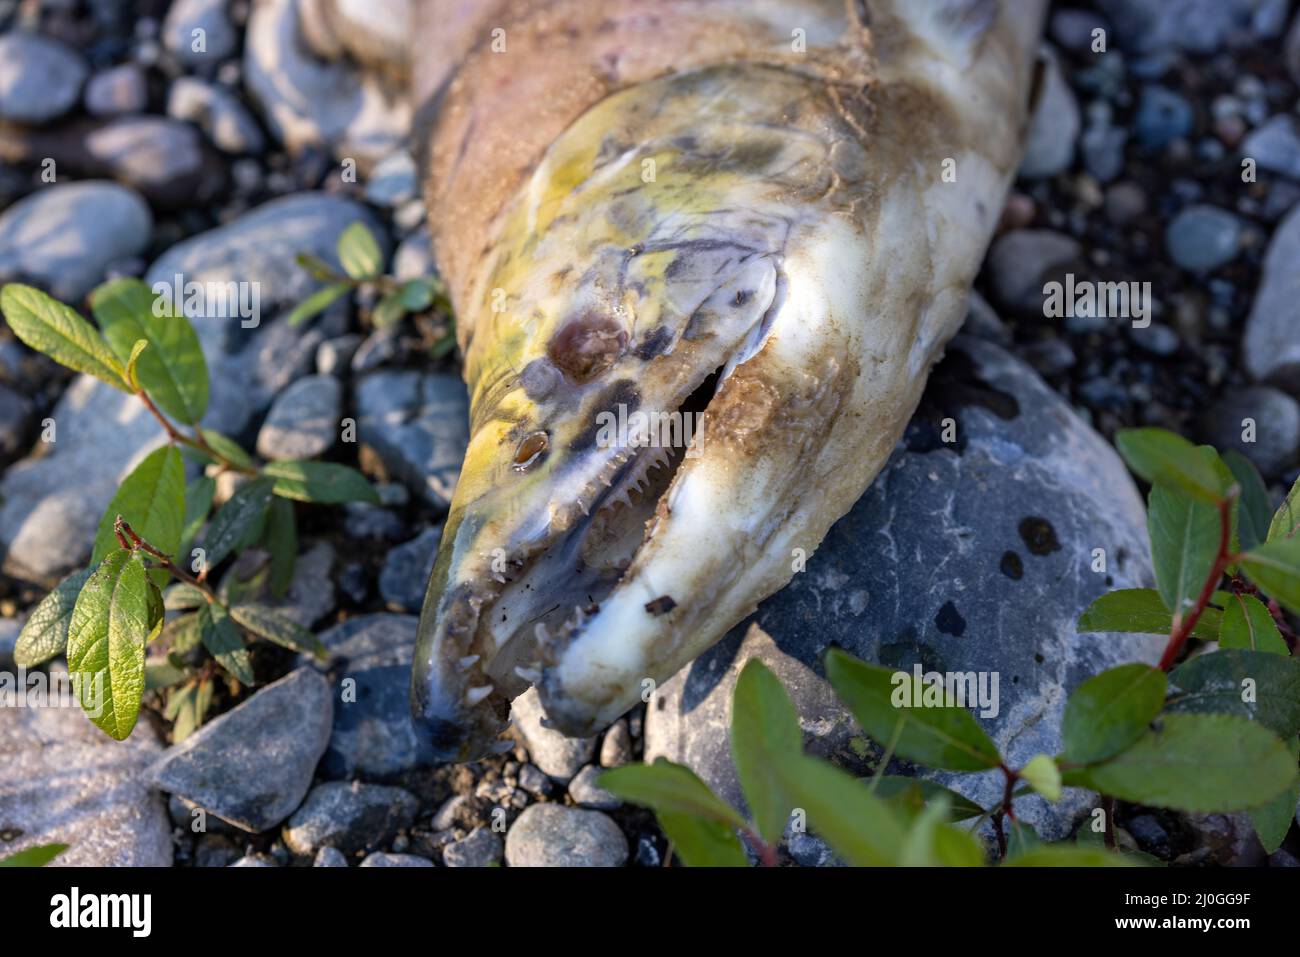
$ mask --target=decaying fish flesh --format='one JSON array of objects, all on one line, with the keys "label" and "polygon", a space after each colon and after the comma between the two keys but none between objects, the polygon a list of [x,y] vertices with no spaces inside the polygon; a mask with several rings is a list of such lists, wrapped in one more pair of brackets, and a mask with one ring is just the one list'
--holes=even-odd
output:
[{"label": "decaying fish flesh", "polygon": [[[438,261],[452,291],[471,402],[471,437],[422,613],[412,687],[414,719],[442,758],[464,761],[501,748],[512,698],[535,684],[554,727],[587,736],[613,721],[781,587],[873,480],[903,431],[946,341],[955,333],[1020,155],[1043,10],[1041,0],[510,0],[476,3],[418,4],[414,83],[423,98],[425,187]],[[649,444],[608,427],[633,421],[695,424]]]}]

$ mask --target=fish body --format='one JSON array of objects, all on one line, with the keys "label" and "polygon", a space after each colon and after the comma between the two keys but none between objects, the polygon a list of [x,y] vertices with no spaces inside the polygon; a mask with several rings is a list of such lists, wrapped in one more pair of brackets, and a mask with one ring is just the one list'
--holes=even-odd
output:
[{"label": "fish body", "polygon": [[883,466],[919,400],[929,369],[957,328],[1020,155],[1043,5],[1039,0],[821,1],[688,0],[506,0],[498,4],[430,3],[415,36],[440,38],[415,64],[416,85],[427,97],[424,167],[435,249],[453,296],[471,403],[471,436],[422,613],[412,686],[413,717],[442,758],[466,761],[500,747],[512,698],[534,684],[555,727],[587,736],[613,721],[786,583]]}]

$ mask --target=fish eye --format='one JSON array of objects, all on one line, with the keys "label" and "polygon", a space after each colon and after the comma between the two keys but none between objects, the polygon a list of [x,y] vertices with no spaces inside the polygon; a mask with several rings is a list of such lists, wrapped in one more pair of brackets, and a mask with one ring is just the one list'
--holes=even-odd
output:
[{"label": "fish eye", "polygon": [[549,435],[543,431],[538,431],[530,434],[523,439],[517,448],[514,459],[514,469],[521,472],[525,471],[537,462],[549,447]]}]

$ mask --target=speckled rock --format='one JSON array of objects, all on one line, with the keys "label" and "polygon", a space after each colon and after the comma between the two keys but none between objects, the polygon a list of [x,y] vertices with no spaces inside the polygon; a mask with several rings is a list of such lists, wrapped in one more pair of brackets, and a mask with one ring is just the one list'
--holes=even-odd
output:
[{"label": "speckled rock", "polygon": [[141,254],[149,243],[154,222],[148,206],[135,191],[115,183],[99,181],[51,184],[14,204],[0,216],[0,279],[26,279],[65,301],[77,303],[105,278],[109,264]]},{"label": "speckled rock", "polygon": [[327,782],[314,788],[286,825],[284,835],[286,845],[297,854],[315,854],[322,846],[335,846],[348,855],[386,843],[401,829],[413,824],[419,804],[415,797],[401,788],[351,782]]},{"label": "speckled rock", "polygon": [[304,799],[329,736],[333,706],[330,685],[317,671],[301,668],[258,691],[241,704],[206,725],[167,752],[150,770],[150,779],[158,788],[181,796],[225,820],[253,833],[267,830],[285,820]]},{"label": "speckled rock", "polygon": [[535,804],[524,810],[507,833],[505,848],[506,862],[513,867],[541,866],[548,867],[622,867],[626,862],[629,853],[626,839],[616,824],[600,811],[583,810],[555,804]]},{"label": "speckled rock", "polygon": [[349,866],[346,856],[336,848],[327,846],[320,849],[315,856],[313,863],[313,867],[345,867]]},{"label": "speckled rock", "polygon": [[[687,764],[730,800],[742,802],[729,751],[730,700],[738,673],[750,656],[762,659],[782,679],[799,709],[809,748],[861,770],[848,743],[858,731],[821,676],[823,654],[833,643],[870,662],[907,670],[919,662],[926,670],[998,672],[1000,710],[984,725],[1014,764],[1039,753],[1058,753],[1061,714],[1068,691],[1100,670],[1132,660],[1154,660],[1160,651],[1157,637],[1077,634],[1076,618],[1093,599],[1111,588],[1147,586],[1150,580],[1144,509],[1133,483],[1115,452],[1028,368],[992,344],[961,338],[935,372],[903,442],[859,503],[836,524],[802,573],[710,651],[660,686],[647,708],[646,761],[661,756]],[[1018,814],[1051,837],[1061,837],[1093,798],[1072,789],[1056,806],[1032,797],[1017,803]],[[1002,781],[993,775],[934,776],[987,806],[999,799]],[[950,415],[957,423],[957,443],[942,442],[941,421]],[[1090,570],[1098,547],[1106,551],[1106,573]]]},{"label": "speckled rock", "polygon": [[388,607],[393,610],[418,613],[421,609],[442,534],[441,525],[425,529],[415,538],[393,548],[389,551],[379,577],[379,589]]},{"label": "speckled rock", "polygon": [[578,806],[600,810],[611,810],[622,806],[622,800],[599,786],[597,782],[602,770],[594,765],[587,765],[571,780],[568,787],[569,795]]},{"label": "speckled rock", "polygon": [[163,801],[145,779],[144,770],[162,749],[148,721],[141,721],[126,742],[114,742],[89,722],[75,701],[69,700],[63,708],[0,708],[0,824],[0,857],[34,846],[56,842],[70,845],[58,860],[59,865],[169,867],[172,862],[171,830]]},{"label": "speckled rock", "polygon": [[[1264,476],[1275,479],[1283,478],[1300,451],[1300,403],[1285,393],[1267,386],[1254,386],[1228,392],[1206,414],[1203,425],[1207,441],[1220,450],[1235,449],[1253,461]],[[1253,440],[1244,441],[1248,421],[1253,424]]]}]

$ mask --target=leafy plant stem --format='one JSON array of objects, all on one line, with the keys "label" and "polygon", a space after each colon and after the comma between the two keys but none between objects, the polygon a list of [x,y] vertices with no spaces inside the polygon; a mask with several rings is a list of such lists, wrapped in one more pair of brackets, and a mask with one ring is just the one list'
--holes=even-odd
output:
[{"label": "leafy plant stem", "polygon": [[1019,777],[1018,772],[1010,768],[1004,763],[1000,763],[999,768],[1003,773],[1005,778],[1003,799],[994,816],[999,852],[999,858],[1005,858],[1007,851],[1007,839],[1005,829],[1005,819],[1015,822],[1014,803],[1014,786]]},{"label": "leafy plant stem", "polygon": [[220,464],[224,469],[248,475],[257,475],[256,470],[245,468],[231,461],[216,450],[207,442],[201,431],[196,429],[193,437],[178,430],[156,405],[144,390],[138,390],[135,394],[164,429],[171,441],[200,451]]},{"label": "leafy plant stem", "polygon": [[743,832],[747,839],[754,847],[759,855],[761,867],[773,867],[777,865],[777,849],[775,845],[771,845],[764,841],[756,831],[749,827],[744,827]]},{"label": "leafy plant stem", "polygon": [[124,548],[139,549],[158,561],[160,566],[178,579],[200,590],[210,603],[221,603],[213,590],[202,579],[192,575],[175,564],[172,558],[143,539],[134,531],[128,523],[119,516],[115,519],[114,532]]},{"label": "leafy plant stem", "polygon": [[872,777],[868,785],[869,792],[874,794],[880,779],[885,776],[889,762],[891,761],[896,747],[904,726],[904,722],[898,721],[895,726],[892,736],[882,756],[876,772]]},{"label": "leafy plant stem", "polygon": [[1172,633],[1158,666],[1162,671],[1168,671],[1173,665],[1199,619],[1211,600],[1216,589],[1226,570],[1237,559],[1231,552],[1231,526],[1232,508],[1238,493],[1234,491],[1217,503],[1221,527],[1219,549],[1213,566],[1192,609],[1185,616],[1176,613]]}]

